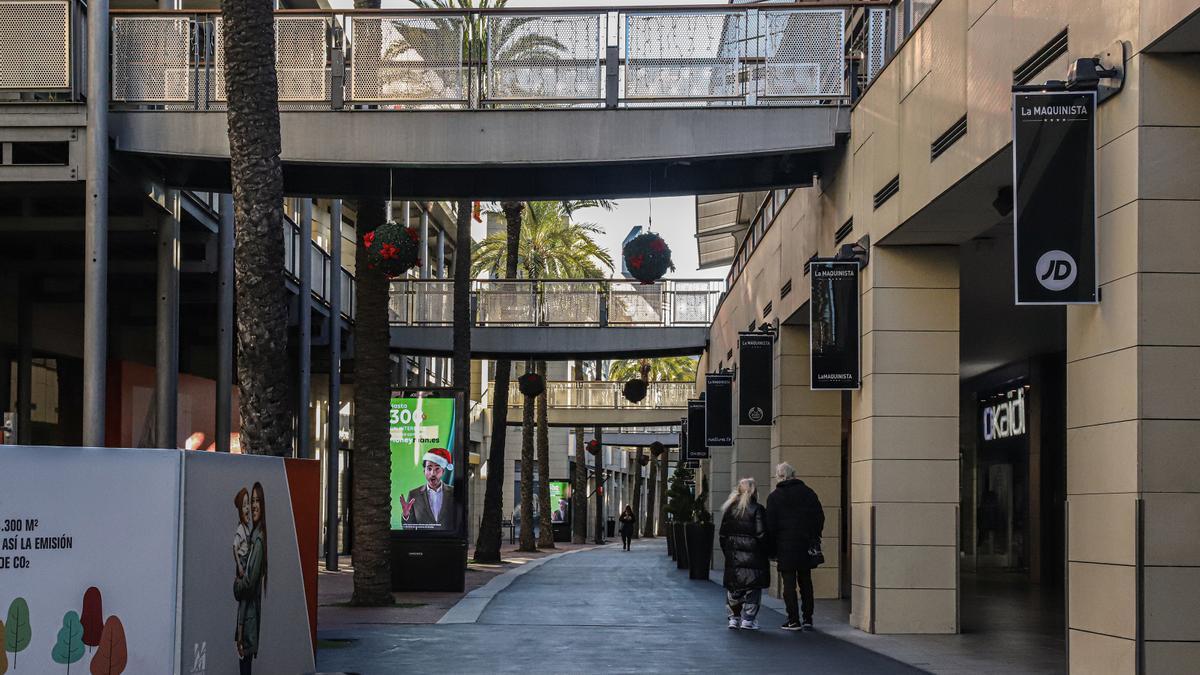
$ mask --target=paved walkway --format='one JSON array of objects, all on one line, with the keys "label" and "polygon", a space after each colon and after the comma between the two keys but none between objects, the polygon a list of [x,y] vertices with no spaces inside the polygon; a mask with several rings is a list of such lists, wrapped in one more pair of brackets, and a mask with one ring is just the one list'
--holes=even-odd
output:
[{"label": "paved walkway", "polygon": [[572,553],[550,560],[516,579],[488,603],[474,623],[427,625],[356,626],[352,629],[320,630],[323,647],[317,655],[320,671],[361,673],[420,672],[492,673],[503,672],[598,672],[907,673],[920,672],[896,661],[822,633],[820,616],[815,633],[788,633],[777,629],[784,617],[765,608],[760,616],[761,632],[731,631],[726,626],[723,590],[708,581],[693,581],[665,555],[664,540],[635,542],[632,552],[623,552],[618,545]]}]

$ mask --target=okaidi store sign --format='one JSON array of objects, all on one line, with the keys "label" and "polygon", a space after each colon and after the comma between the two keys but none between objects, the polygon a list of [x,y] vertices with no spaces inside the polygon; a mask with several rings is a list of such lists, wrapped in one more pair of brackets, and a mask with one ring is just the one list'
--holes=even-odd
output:
[{"label": "okaidi store sign", "polygon": [[1025,437],[1027,430],[1026,399],[1027,385],[1021,385],[980,401],[981,438],[986,442],[1000,441],[1013,438]]}]

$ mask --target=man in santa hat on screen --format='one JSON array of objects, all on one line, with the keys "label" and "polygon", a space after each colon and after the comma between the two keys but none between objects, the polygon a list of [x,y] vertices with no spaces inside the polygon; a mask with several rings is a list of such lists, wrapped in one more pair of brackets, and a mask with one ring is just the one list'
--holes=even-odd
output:
[{"label": "man in santa hat on screen", "polygon": [[444,474],[454,470],[451,453],[446,448],[432,448],[423,457],[424,475],[427,483],[410,491],[405,508],[404,525],[423,525],[428,527],[412,529],[440,529],[452,527],[454,511],[453,487],[443,481]]}]

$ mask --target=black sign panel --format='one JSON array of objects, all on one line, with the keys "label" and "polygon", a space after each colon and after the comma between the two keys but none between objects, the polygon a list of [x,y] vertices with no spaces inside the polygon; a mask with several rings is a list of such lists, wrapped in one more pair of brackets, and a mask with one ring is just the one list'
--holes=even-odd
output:
[{"label": "black sign panel", "polygon": [[811,288],[810,305],[810,387],[815,390],[854,390],[860,388],[860,363],[861,341],[860,318],[859,267],[858,261],[813,261],[810,265]]},{"label": "black sign panel", "polygon": [[733,378],[732,374],[718,373],[706,374],[705,400],[706,408],[705,414],[706,444],[710,447],[728,447],[733,445],[732,426],[732,392]]},{"label": "black sign panel", "polygon": [[705,411],[706,405],[703,399],[688,400],[687,437],[687,443],[685,455],[685,459],[705,459],[709,457],[708,448],[705,444]]},{"label": "black sign panel", "polygon": [[1095,92],[1041,92],[1013,94],[1014,125],[1013,134],[1015,289],[1017,304],[1076,304],[1097,302],[1096,200],[1095,181]]},{"label": "black sign panel", "polygon": [[774,335],[769,333],[743,332],[738,335],[739,354],[738,359],[738,376],[739,380],[738,393],[739,424],[745,426],[768,426],[772,425],[773,365],[773,351]]},{"label": "black sign panel", "polygon": [[685,460],[685,468],[692,469],[697,469],[701,468],[700,460]]}]

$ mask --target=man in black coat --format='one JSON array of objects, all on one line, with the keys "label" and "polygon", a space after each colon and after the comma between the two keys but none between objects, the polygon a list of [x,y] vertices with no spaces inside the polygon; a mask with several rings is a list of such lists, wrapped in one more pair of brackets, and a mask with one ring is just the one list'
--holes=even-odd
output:
[{"label": "man in black coat", "polygon": [[[775,544],[779,571],[782,577],[782,590],[787,612],[787,622],[781,627],[785,630],[812,630],[812,617],[814,601],[809,550],[815,544],[819,545],[824,524],[824,512],[816,493],[797,477],[795,469],[786,462],[776,466],[776,476],[780,481],[768,497],[766,514],[768,530]],[[802,607],[798,608],[796,589],[799,583]]]}]

